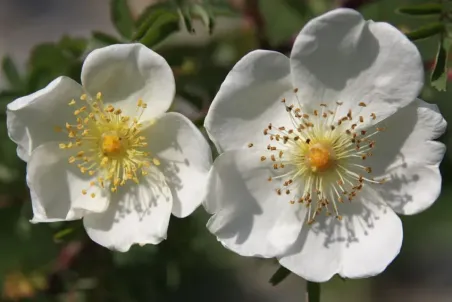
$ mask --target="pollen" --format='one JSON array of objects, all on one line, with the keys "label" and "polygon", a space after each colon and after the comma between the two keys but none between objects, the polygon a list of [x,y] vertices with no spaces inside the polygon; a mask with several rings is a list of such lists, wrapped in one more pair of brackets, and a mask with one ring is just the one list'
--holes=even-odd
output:
[{"label": "pollen", "polygon": [[284,126],[270,123],[263,131],[264,138],[269,140],[265,153],[260,156],[261,165],[269,165],[273,175],[266,180],[278,187],[274,188],[277,196],[296,206],[301,204],[308,208],[306,223],[310,225],[315,223],[317,216],[323,212],[328,216],[333,216],[340,221],[344,218],[340,213],[341,207],[347,206],[344,201],[354,202],[365,186],[374,185],[383,185],[388,179],[376,179],[371,176],[373,169],[368,164],[376,146],[376,136],[383,131],[387,131],[386,127],[379,127],[371,126],[371,121],[378,119],[375,113],[370,114],[371,119],[365,119],[361,112],[367,103],[360,102],[351,108],[345,108],[347,103],[338,101],[329,103],[319,101],[319,106],[310,105],[309,108],[304,108],[298,96],[298,89],[294,88],[289,97],[283,99],[281,110],[285,111],[290,122]]},{"label": "pollen", "polygon": [[142,129],[144,125],[151,125],[151,121],[140,121],[143,113],[147,106],[141,98],[137,102],[137,109],[134,116],[125,115],[123,109],[115,107],[111,104],[104,104],[102,95],[99,91],[94,99],[84,93],[78,101],[72,100],[67,103],[70,107],[79,107],[73,109],[74,121],[68,121],[62,126],[56,126],[54,130],[66,135],[65,141],[59,143],[60,149],[68,154],[68,163],[74,165],[79,169],[81,174],[86,174],[92,177],[89,187],[80,191],[81,195],[87,195],[94,199],[97,195],[93,192],[87,193],[95,186],[108,190],[114,193],[121,187],[127,184],[140,184],[140,178],[151,173],[151,167],[160,165],[159,159],[152,155],[148,148],[148,138],[143,136]]},{"label": "pollen", "polygon": [[306,158],[307,163],[311,168],[312,172],[322,172],[328,170],[334,161],[334,156],[333,152],[330,147],[319,143],[311,147],[307,153]]},{"label": "pollen", "polygon": [[105,134],[102,139],[102,150],[105,155],[116,155],[120,153],[121,149],[121,138],[116,134]]}]

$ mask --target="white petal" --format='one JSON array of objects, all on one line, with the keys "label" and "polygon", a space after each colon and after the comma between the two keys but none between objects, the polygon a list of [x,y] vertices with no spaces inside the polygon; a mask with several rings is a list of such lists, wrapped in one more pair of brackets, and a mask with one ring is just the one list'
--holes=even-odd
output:
[{"label": "white petal", "polygon": [[[411,102],[418,96],[423,85],[424,77],[422,60],[417,48],[407,39],[405,35],[389,24],[381,22],[365,21],[358,12],[348,9],[336,9],[312,20],[304,27],[296,39],[291,55],[291,67],[293,78],[293,85],[299,88],[299,95],[302,102],[320,102],[334,105],[338,101],[343,102],[341,115],[349,110],[362,110],[360,114],[367,118],[374,111],[380,120]],[[360,102],[366,103],[367,107],[357,107]]]},{"label": "white petal", "polygon": [[85,228],[90,238],[97,243],[110,249],[125,252],[129,250],[132,244],[157,244],[166,238],[167,228],[171,214],[172,202],[171,192],[165,182],[164,177],[157,169],[152,169],[149,173],[148,177],[140,179],[140,185],[133,184],[120,187],[116,193],[112,195],[112,199],[109,207],[105,213],[89,214],[83,218]]},{"label": "white petal", "polygon": [[142,119],[147,120],[153,118],[167,111],[171,104],[174,96],[175,90],[174,76],[170,67],[163,57],[141,44],[122,44],[118,45],[112,45],[92,51],[87,57],[84,63],[81,76],[83,85],[88,92],[95,96],[98,92],[102,93],[105,103],[110,103],[124,111],[124,115],[135,115],[137,101],[141,99],[148,104],[148,109],[145,110]]},{"label": "white petal", "polygon": [[433,204],[440,194],[441,186],[441,176],[439,170],[439,165],[445,153],[445,147],[442,143],[431,140],[439,137],[445,130],[447,124],[435,105],[429,104],[421,100],[417,101],[402,109],[392,116],[383,121],[379,126],[385,127],[386,131],[380,133],[375,137],[376,145],[373,156],[369,158],[369,164],[373,169],[373,174],[378,177],[385,177],[389,180],[377,188],[387,203],[391,205],[396,212],[403,214],[415,214],[424,210]]},{"label": "white petal", "polygon": [[278,122],[282,119],[286,122],[290,121],[281,100],[286,92],[291,90],[289,58],[279,53],[271,51],[258,50],[249,53],[240,60],[232,69],[221,86],[210,108],[205,121],[205,125],[210,137],[220,152],[233,149],[245,148],[249,143],[253,143],[257,146],[264,145],[266,137],[262,136],[262,131],[271,122],[284,125]]},{"label": "white petal", "polygon": [[199,130],[195,127],[193,123],[184,116],[178,113],[166,113],[154,124],[143,131],[142,135],[147,137],[151,154],[157,158],[161,164],[158,168],[162,171],[166,178],[166,182],[171,189],[173,197],[173,207],[172,212],[175,216],[182,217],[190,215],[201,203],[205,195],[207,178],[208,173],[212,164],[212,160],[210,147],[206,140]]},{"label": "white petal", "polygon": [[[71,150],[71,154],[66,150],[59,149],[58,144],[52,142],[41,145],[33,151],[27,166],[27,182],[31,192],[34,215],[33,222],[47,222],[59,220],[72,220],[81,218],[85,212],[100,212],[105,211],[108,206],[108,195],[106,191],[96,187],[90,187],[91,178],[81,173],[74,164],[68,164],[68,157],[75,151]],[[89,194],[82,194],[82,190],[87,190]],[[95,194],[95,198],[90,197],[93,192]]]},{"label": "white petal", "polygon": [[346,278],[362,278],[376,275],[382,272],[397,255],[401,247],[403,236],[402,224],[397,215],[382,200],[375,192],[370,190],[360,192],[357,198],[350,203],[341,204],[340,213],[343,217],[342,222],[331,216],[319,215],[312,227],[303,227],[298,239],[292,248],[284,256],[279,259],[280,264],[307,280],[318,282],[325,282],[337,273]]},{"label": "white petal", "polygon": [[260,161],[260,154],[249,150],[236,150],[223,153],[216,160],[208,179],[208,192],[205,204],[208,211],[215,213],[208,222],[208,228],[224,246],[243,256],[250,256],[273,257],[282,253],[296,240],[306,215],[306,208],[298,204],[290,204],[290,198],[284,195],[280,196],[276,194],[275,189],[282,186],[281,181],[275,180],[268,183],[268,177],[273,173],[269,164],[265,164]]},{"label": "white petal", "polygon": [[15,100],[7,106],[7,122],[8,132],[11,139],[18,144],[17,152],[19,157],[27,162],[32,151],[39,145],[47,142],[66,138],[53,130],[55,126],[64,126],[66,122],[72,122],[73,118],[73,109],[67,105],[73,99],[77,99],[84,93],[82,87],[77,83],[71,79],[66,77],[59,77],[53,81],[46,87],[34,93]]}]

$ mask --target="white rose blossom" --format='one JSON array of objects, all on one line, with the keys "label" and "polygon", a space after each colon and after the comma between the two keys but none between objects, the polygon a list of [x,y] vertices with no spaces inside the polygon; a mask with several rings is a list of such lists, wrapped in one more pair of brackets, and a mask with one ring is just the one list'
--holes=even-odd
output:
[{"label": "white rose blossom", "polygon": [[161,56],[140,44],[111,45],[95,50],[88,55],[83,65],[81,77],[82,85],[66,77],[57,78],[43,89],[14,101],[7,106],[7,124],[10,137],[18,146],[18,156],[27,162],[27,182],[30,190],[34,215],[32,223],[82,219],[90,239],[108,248],[126,252],[132,244],[157,244],[166,238],[167,229],[171,213],[182,218],[193,212],[202,201],[205,191],[205,183],[211,164],[210,147],[201,133],[187,118],[177,113],[165,113],[171,105],[175,92],[175,83],[171,68]]},{"label": "white rose blossom", "polygon": [[241,59],[227,76],[212,104],[205,123],[209,136],[222,154],[216,159],[209,178],[205,207],[212,215],[207,227],[224,246],[243,256],[277,257],[281,265],[308,280],[319,282],[328,281],[335,273],[347,278],[374,276],[383,271],[400,251],[403,236],[402,225],[396,213],[410,215],[423,211],[435,201],[440,193],[441,177],[438,167],[445,152],[445,145],[435,141],[445,130],[446,123],[436,106],[417,99],[423,85],[424,76],[421,58],[417,48],[399,31],[387,23],[365,21],[357,11],[339,8],[312,20],[304,27],[296,39],[289,59],[281,53],[262,50],[253,51]]}]

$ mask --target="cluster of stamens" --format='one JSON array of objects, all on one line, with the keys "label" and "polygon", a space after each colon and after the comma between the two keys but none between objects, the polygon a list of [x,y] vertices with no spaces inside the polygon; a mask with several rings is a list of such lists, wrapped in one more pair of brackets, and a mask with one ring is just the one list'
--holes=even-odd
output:
[{"label": "cluster of stamens", "polygon": [[[287,195],[291,204],[303,204],[309,208],[307,223],[312,224],[318,214],[324,210],[328,216],[334,213],[338,220],[342,219],[338,209],[338,204],[347,201],[351,202],[362,189],[365,184],[382,184],[386,180],[370,177],[373,168],[362,163],[371,156],[376,143],[373,137],[385,128],[374,128],[370,131],[366,130],[365,119],[377,120],[376,114],[371,112],[369,116],[359,115],[355,117],[351,109],[343,116],[339,116],[340,109],[343,103],[337,101],[333,108],[321,103],[318,109],[303,110],[297,95],[298,89],[294,89],[294,104],[289,105],[285,98],[281,101],[290,117],[292,126],[288,127],[269,124],[263,131],[264,135],[268,137],[270,142],[267,147],[268,152],[261,156],[260,161],[270,163],[276,175],[268,178],[268,182],[280,178],[282,186],[275,189],[276,194],[282,196]],[[359,107],[366,107],[366,103],[360,102]]]},{"label": "cluster of stamens", "polygon": [[[139,121],[147,105],[142,100],[138,100],[136,116],[132,117],[123,114],[122,110],[111,105],[104,104],[100,91],[93,100],[85,94],[81,96],[79,101],[71,100],[69,106],[79,106],[73,111],[75,124],[67,123],[63,126],[56,126],[54,131],[67,133],[68,141],[59,144],[60,149],[71,150],[72,154],[68,159],[69,163],[77,166],[81,173],[93,176],[89,186],[109,187],[112,192],[116,192],[120,186],[124,186],[128,180],[138,184],[140,176],[147,175],[152,164],[156,166],[160,165],[159,159],[151,157],[150,152],[146,148],[148,144],[145,137],[141,135],[143,124]],[[86,196],[90,188],[85,188],[81,193]],[[95,198],[96,194],[91,192],[90,197]]]}]

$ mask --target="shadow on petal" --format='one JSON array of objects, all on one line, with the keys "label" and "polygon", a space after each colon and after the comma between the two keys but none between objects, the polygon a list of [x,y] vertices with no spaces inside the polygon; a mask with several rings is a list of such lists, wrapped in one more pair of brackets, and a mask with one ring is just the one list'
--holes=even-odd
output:
[{"label": "shadow on petal", "polygon": [[[154,214],[153,211],[158,207],[162,206],[162,203],[166,203],[171,204],[172,198],[167,185],[162,174],[155,168],[151,168],[147,176],[140,178],[140,184],[130,183],[124,186],[118,188],[117,192],[111,194],[111,198],[110,205],[106,212],[97,214],[91,214],[89,226],[97,230],[108,231],[114,228],[115,224],[120,224],[125,221],[136,218],[139,224]],[[128,231],[132,233],[133,229]]]}]

